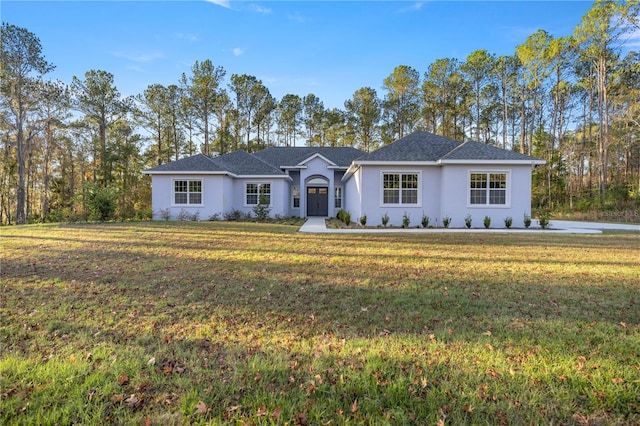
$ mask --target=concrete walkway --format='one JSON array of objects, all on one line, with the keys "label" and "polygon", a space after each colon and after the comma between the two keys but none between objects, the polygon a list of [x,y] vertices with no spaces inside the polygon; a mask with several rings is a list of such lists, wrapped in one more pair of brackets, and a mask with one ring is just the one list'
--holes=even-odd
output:
[{"label": "concrete walkway", "polygon": [[329,229],[325,227],[325,217],[309,217],[298,232],[311,233],[331,233],[338,234],[361,233],[476,233],[552,233],[575,234],[601,234],[603,230],[623,230],[640,232],[640,225],[636,224],[622,224],[551,220],[549,229],[544,230],[532,225],[538,223],[534,220],[530,229],[514,228],[510,229],[502,228],[492,228],[488,229],[480,228],[463,229],[459,228],[451,228],[447,229],[441,228],[407,228],[409,229],[395,228],[341,229]]}]

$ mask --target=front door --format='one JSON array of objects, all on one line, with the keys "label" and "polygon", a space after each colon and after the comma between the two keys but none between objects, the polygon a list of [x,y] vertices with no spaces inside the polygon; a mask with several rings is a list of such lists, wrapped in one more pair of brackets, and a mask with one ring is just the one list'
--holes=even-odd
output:
[{"label": "front door", "polygon": [[307,187],[307,216],[321,216],[325,217],[328,216],[328,187]]}]

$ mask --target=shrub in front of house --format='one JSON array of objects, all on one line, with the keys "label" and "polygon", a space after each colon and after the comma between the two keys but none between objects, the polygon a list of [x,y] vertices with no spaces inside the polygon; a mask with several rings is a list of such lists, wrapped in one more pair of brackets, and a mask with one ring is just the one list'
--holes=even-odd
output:
[{"label": "shrub in front of house", "polygon": [[363,227],[366,226],[367,221],[367,217],[365,213],[364,215],[360,217],[359,221],[360,223]]},{"label": "shrub in front of house", "polygon": [[423,228],[427,228],[429,226],[430,218],[428,216],[424,215],[422,217],[421,223]]},{"label": "shrub in front of house", "polygon": [[491,218],[489,216],[485,216],[484,219],[483,223],[485,228],[488,229],[490,228],[491,224]]},{"label": "shrub in front of house", "polygon": [[381,221],[382,225],[386,228],[389,221],[389,217],[387,213],[386,213],[382,216]]},{"label": "shrub in front of house", "polygon": [[405,228],[409,228],[410,222],[410,216],[405,212],[404,212],[402,220],[402,227]]},{"label": "shrub in front of house", "polygon": [[509,216],[504,219],[504,223],[506,228],[509,229],[511,228],[513,221],[512,217]]},{"label": "shrub in front of house", "polygon": [[529,228],[531,224],[531,219],[530,215],[526,214],[524,216],[524,224],[525,228]]},{"label": "shrub in front of house", "polygon": [[467,215],[464,220],[465,221],[465,225],[467,228],[471,228],[472,224],[472,218],[470,214],[467,214]]},{"label": "shrub in front of house", "polygon": [[538,221],[539,225],[542,229],[547,229],[550,225],[549,216],[546,214],[542,214]]},{"label": "shrub in front of house", "polygon": [[447,216],[446,216],[442,218],[444,228],[448,228],[451,222],[451,218]]}]

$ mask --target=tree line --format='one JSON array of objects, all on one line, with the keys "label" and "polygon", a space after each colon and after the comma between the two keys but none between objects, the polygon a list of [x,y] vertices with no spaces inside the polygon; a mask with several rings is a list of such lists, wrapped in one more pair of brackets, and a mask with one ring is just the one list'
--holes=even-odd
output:
[{"label": "tree line", "polygon": [[0,85],[0,220],[2,224],[76,219],[141,218],[150,217],[150,183],[142,170],[200,152],[218,156],[241,148],[250,152],[273,146],[353,146],[368,152],[419,129],[462,140],[471,139],[543,158],[548,163],[534,171],[534,207],[549,209],[639,205],[640,199],[640,53],[633,51],[621,56],[621,44],[639,28],[637,0],[629,2],[601,0],[595,2],[570,36],[556,37],[541,29],[531,35],[511,55],[497,56],[483,49],[472,52],[463,60],[452,58],[436,59],[423,73],[407,65],[398,65],[382,83],[380,91],[366,86],[355,91],[342,108],[326,108],[318,96],[287,94],[276,100],[256,76],[232,74],[227,80],[226,70],[209,60],[198,61],[172,85],[152,84],[136,96],[124,97],[114,85],[114,76],[105,70],[91,70],[67,83],[45,79],[54,66],[45,59],[38,37],[26,29],[3,22],[1,30]]}]

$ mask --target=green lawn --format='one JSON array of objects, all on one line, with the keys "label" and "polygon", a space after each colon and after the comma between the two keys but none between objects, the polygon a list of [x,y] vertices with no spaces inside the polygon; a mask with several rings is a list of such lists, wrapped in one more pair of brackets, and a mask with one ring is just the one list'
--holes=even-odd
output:
[{"label": "green lawn", "polygon": [[589,235],[517,234],[321,235],[298,234],[294,226],[214,222],[151,223],[26,226],[0,229],[2,300],[1,306],[0,415],[1,424],[325,424],[640,424],[640,234]]}]

